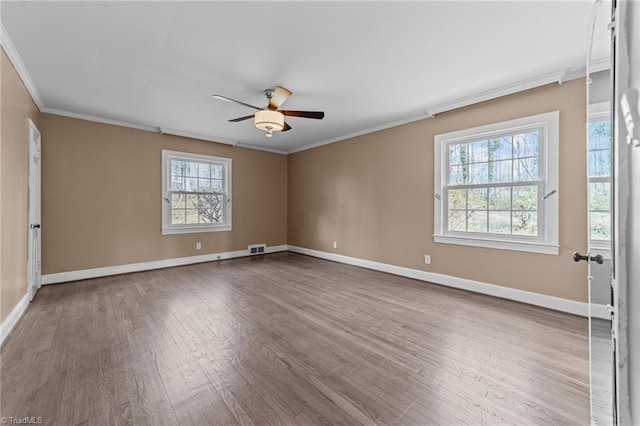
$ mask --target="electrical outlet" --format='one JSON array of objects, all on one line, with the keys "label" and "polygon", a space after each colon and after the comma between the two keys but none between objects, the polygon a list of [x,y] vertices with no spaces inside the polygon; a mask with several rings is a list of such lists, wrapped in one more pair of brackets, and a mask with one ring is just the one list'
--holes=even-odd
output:
[{"label": "electrical outlet", "polygon": [[431,264],[431,257],[430,255],[426,255],[425,254],[424,259],[425,264]]},{"label": "electrical outlet", "polygon": [[200,242],[196,242],[195,246],[196,248],[196,250],[200,250],[201,248],[201,244]]},{"label": "electrical outlet", "polygon": [[333,247],[334,249],[338,247],[337,241],[333,241]]}]

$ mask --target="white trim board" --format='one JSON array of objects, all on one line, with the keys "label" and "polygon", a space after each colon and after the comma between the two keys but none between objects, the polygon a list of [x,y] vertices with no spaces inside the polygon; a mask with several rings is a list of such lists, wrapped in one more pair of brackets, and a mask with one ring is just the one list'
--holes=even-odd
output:
[{"label": "white trim board", "polygon": [[[171,267],[244,257],[255,256],[247,250],[242,250],[201,255],[129,264],[65,272],[43,275],[42,278],[42,284],[47,285],[101,277],[166,268]],[[280,245],[278,246],[267,246],[263,254],[287,251],[287,245]]]},{"label": "white trim board", "polygon": [[591,317],[606,320],[611,320],[611,313],[607,307],[606,305],[600,304],[593,304],[592,302],[591,307]]},{"label": "white trim board", "polygon": [[482,282],[403,267],[351,257],[289,245],[288,250],[293,252],[351,265],[393,274],[446,286],[511,300],[585,317],[589,316],[587,303],[510,288]]},{"label": "white trim board", "polygon": [[7,318],[0,325],[0,346],[2,345],[26,310],[29,304],[29,298],[28,294],[25,294],[13,309]]},{"label": "white trim board", "polygon": [[44,104],[41,97],[22,60],[15,46],[3,24],[0,21],[0,42],[9,59],[25,86],[39,110],[42,111]]}]

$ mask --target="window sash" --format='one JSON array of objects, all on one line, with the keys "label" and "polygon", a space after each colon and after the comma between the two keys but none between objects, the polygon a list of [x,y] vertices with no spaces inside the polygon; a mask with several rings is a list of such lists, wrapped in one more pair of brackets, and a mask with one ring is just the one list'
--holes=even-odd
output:
[{"label": "window sash", "polygon": [[[490,238],[495,237],[519,240],[540,240],[540,230],[544,226],[543,219],[544,215],[539,212],[543,208],[539,200],[541,191],[540,178],[543,167],[541,155],[545,143],[543,129],[539,126],[527,126],[516,129],[509,129],[479,136],[474,135],[465,139],[447,142],[443,144],[445,163],[443,169],[443,176],[445,184],[443,190],[445,196],[443,202],[444,210],[442,235],[467,235],[482,236]],[[452,190],[501,188],[511,188],[510,201],[510,209],[499,210],[510,213],[510,233],[490,232],[491,224],[489,212],[498,210],[490,210],[487,202],[486,209],[470,209],[467,200],[467,209],[449,209],[449,195]],[[451,168],[455,166],[468,166],[474,164],[485,164],[489,167],[499,161],[509,161],[511,165],[511,180],[479,183],[454,184],[450,183]],[[535,202],[535,210],[525,210],[533,212],[537,215],[535,229],[536,235],[526,235],[514,234],[513,221],[513,213],[521,210],[513,210],[513,187],[537,186],[537,196]],[[486,161],[469,161],[462,163],[452,164],[451,153],[453,147],[465,145],[471,150],[471,145],[478,142],[487,142]],[[537,136],[537,155],[517,156],[514,137],[535,132]],[[516,160],[537,159],[537,175],[535,180],[513,180],[515,174]],[[510,155],[500,159],[491,158],[491,151],[490,144],[493,139],[510,138]],[[488,212],[486,222],[487,232],[469,231],[469,213],[476,211]],[[452,210],[465,211],[467,215],[465,230],[450,229],[449,215]]]},{"label": "window sash", "polygon": [[[231,229],[231,201],[230,197],[231,187],[231,159],[195,154],[185,153],[163,150],[163,172],[164,176],[163,183],[162,228],[163,234],[191,232],[223,231]],[[189,210],[199,210],[198,203],[194,206],[187,206],[185,201],[185,207],[173,207],[173,195],[205,197],[222,197],[221,216],[220,221],[200,222],[201,210],[198,211],[198,223],[174,223],[174,213],[184,211],[185,221]],[[200,176],[198,171],[193,175],[175,174],[172,166],[176,160],[197,165],[203,164],[221,167],[222,171],[221,177],[205,176]],[[172,189],[172,183],[175,178],[194,179],[214,181],[221,181],[222,191],[215,191],[184,189]]]},{"label": "window sash", "polygon": [[[434,197],[434,242],[444,243],[552,254],[558,255],[558,163],[559,111],[546,113],[434,136]],[[450,191],[455,190],[487,189],[500,187],[512,189],[525,186],[534,186],[538,189],[535,199],[531,198],[532,210],[526,210],[537,214],[537,224],[536,235],[521,235],[514,231],[513,223],[516,219],[513,214],[521,211],[510,204],[508,209],[498,209],[509,213],[509,232],[480,232],[461,230],[449,230],[449,199]],[[505,180],[488,182],[490,176],[482,175],[483,183],[475,183],[450,181],[450,168],[454,165],[450,158],[452,150],[456,155],[456,164],[465,162],[458,161],[459,155],[451,146],[459,144],[469,144],[479,141],[488,141],[488,150],[492,149],[491,140],[502,137],[510,137],[511,154],[506,156],[504,147],[499,147],[489,153],[481,152],[480,161],[467,157],[466,164],[481,163],[491,167],[492,162],[510,160],[513,173],[517,159],[537,158],[537,176],[525,176],[529,179],[518,181],[513,174],[498,175],[497,179]],[[537,133],[537,155],[530,155],[535,151],[523,152],[516,148],[513,136],[533,132]],[[468,212],[473,211],[486,212],[499,211],[488,207],[477,209],[467,204],[460,211]],[[498,228],[507,223],[496,218],[493,222]],[[487,216],[487,230],[491,230],[490,216]],[[505,175],[511,179],[503,179]]]},{"label": "window sash", "polygon": [[[613,163],[612,146],[612,134],[609,137],[609,146],[604,148],[599,147],[590,149],[591,141],[587,140],[587,166],[588,188],[588,208],[589,244],[590,248],[594,248],[600,251],[609,251],[610,247],[611,239],[593,238],[594,228],[592,221],[592,213],[605,213],[610,215],[612,212],[612,199],[610,199],[610,203],[607,209],[592,209],[591,206],[593,204],[591,188],[591,183],[607,183],[611,185],[612,181],[612,177],[611,172],[612,164],[609,165],[609,173],[601,175],[591,175],[590,153],[595,152],[610,152],[609,160]],[[587,135],[590,136],[589,131],[592,124],[604,121],[609,121],[611,126],[609,129],[611,133],[613,129],[611,118],[610,106],[608,102],[599,104],[594,104],[589,106],[590,111],[587,126]],[[609,234],[613,231],[610,224],[609,229]],[[609,197],[613,197],[612,191]],[[606,257],[611,256],[605,254]]]}]

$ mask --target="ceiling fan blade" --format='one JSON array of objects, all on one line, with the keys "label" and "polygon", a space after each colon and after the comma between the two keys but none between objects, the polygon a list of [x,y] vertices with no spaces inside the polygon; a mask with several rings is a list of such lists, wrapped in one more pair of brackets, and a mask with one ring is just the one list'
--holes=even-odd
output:
[{"label": "ceiling fan blade", "polygon": [[277,110],[293,93],[287,89],[280,86],[276,86],[271,97],[269,101],[269,106],[268,106],[270,110]]},{"label": "ceiling fan blade", "polygon": [[284,122],[284,126],[282,132],[284,132],[292,129],[292,128],[288,123]]},{"label": "ceiling fan blade", "polygon": [[280,111],[283,115],[288,116],[308,118],[317,119],[323,119],[325,115],[323,111],[297,111],[287,110],[283,110],[281,111]]},{"label": "ceiling fan blade", "polygon": [[240,101],[230,98],[220,95],[212,95],[212,97],[218,99],[243,105],[244,106],[258,110],[261,110],[262,108]]},{"label": "ceiling fan blade", "polygon": [[254,118],[254,114],[252,114],[250,115],[241,117],[233,119],[227,120],[230,122],[238,122],[253,118]]}]

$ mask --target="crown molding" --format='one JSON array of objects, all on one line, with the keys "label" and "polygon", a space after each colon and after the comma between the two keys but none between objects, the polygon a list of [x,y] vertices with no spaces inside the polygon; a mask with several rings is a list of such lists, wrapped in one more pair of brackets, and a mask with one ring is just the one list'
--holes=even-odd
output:
[{"label": "crown molding", "polygon": [[281,154],[287,154],[287,152],[285,151],[267,148],[246,144],[239,143],[235,141],[224,140],[213,136],[179,130],[159,127],[160,134],[165,134],[212,142],[243,148],[263,151]]},{"label": "crown molding", "polygon": [[422,113],[421,115],[395,121],[358,131],[335,138],[297,148],[287,151],[288,154],[292,154],[298,152],[307,150],[349,139],[363,135],[410,123],[431,117]]},{"label": "crown molding", "polygon": [[240,143],[237,143],[235,146],[239,147],[244,148],[262,151],[279,154],[287,155],[288,153],[287,151],[269,148],[261,147],[253,145]]},{"label": "crown molding", "polygon": [[203,134],[175,129],[167,128],[160,126],[158,129],[160,134],[165,135],[170,135],[188,138],[193,139],[201,140],[233,146],[237,146],[237,142],[219,139],[212,136]]},{"label": "crown molding", "polygon": [[146,131],[150,131],[158,133],[158,127],[117,120],[110,119],[82,113],[73,112],[55,108],[44,107],[41,112],[49,114],[67,117],[77,119],[111,125],[136,129]]},{"label": "crown molding", "polygon": [[3,48],[9,59],[25,86],[39,110],[42,111],[44,107],[44,104],[41,97],[20,56],[4,25],[0,21],[0,44]]},{"label": "crown molding", "polygon": [[[422,119],[433,118],[438,114],[471,105],[524,91],[552,83],[557,83],[560,85],[568,81],[580,78],[585,76],[585,69],[571,70],[569,67],[559,70],[539,75],[495,88],[470,95],[443,103],[434,105],[424,110],[424,114],[388,123],[375,127],[356,132],[336,138],[308,145],[288,151],[289,154],[311,149],[366,134],[414,122]],[[604,58],[596,62],[601,67],[610,58]]]},{"label": "crown molding", "polygon": [[553,83],[561,84],[566,81],[569,74],[569,67],[559,70],[539,75],[495,88],[487,90],[443,103],[431,106],[425,109],[426,114],[431,117],[441,113],[486,101]]}]

